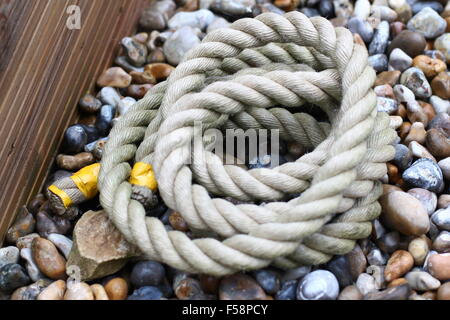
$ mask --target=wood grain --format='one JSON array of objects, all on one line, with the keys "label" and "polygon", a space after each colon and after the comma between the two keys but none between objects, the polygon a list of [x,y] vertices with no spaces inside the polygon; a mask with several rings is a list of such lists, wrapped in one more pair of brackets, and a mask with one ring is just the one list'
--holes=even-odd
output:
[{"label": "wood grain", "polygon": [[[122,37],[131,34],[135,28],[139,15],[148,3],[148,0],[0,0],[0,171],[0,245],[19,208],[27,203],[41,188],[61,142],[65,128],[77,119],[77,101],[86,92],[95,90],[95,81],[102,71],[111,65],[120,47],[119,42]],[[69,16],[66,11],[69,5],[78,5],[81,10],[81,30],[71,30],[65,26]]]}]

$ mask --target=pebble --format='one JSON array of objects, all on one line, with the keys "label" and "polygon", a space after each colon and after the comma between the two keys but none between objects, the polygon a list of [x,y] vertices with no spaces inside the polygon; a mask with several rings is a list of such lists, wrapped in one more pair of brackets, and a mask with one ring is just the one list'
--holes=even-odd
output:
[{"label": "pebble", "polygon": [[[438,59],[434,59],[428,56],[424,55],[420,55],[414,58],[412,63],[414,67],[421,69],[427,78],[433,78],[439,73],[446,70],[447,66],[446,65],[442,60]],[[433,88],[433,92],[434,94],[434,90]]]},{"label": "pebble", "polygon": [[446,209],[441,209],[436,211],[431,217],[432,222],[438,226],[441,229],[445,230],[450,231],[450,208],[444,208]]},{"label": "pebble", "polygon": [[36,282],[37,281],[45,278],[45,275],[41,272],[33,258],[32,252],[30,248],[24,248],[20,250],[20,255],[23,260],[25,260],[26,264],[26,269],[31,280]]},{"label": "pebble", "polygon": [[102,285],[98,284],[94,284],[90,286],[90,287],[94,295],[94,299],[97,300],[110,300],[107,293],[105,289]]},{"label": "pebble", "polygon": [[443,231],[439,233],[439,235],[434,239],[433,244],[433,249],[440,253],[449,253],[450,251],[450,232],[446,231]]},{"label": "pebble", "polygon": [[[136,67],[142,67],[146,63],[148,52],[148,50],[146,46],[130,37],[126,37],[121,40],[122,47],[125,49],[126,56],[129,62]],[[110,85],[105,85],[108,86]]]},{"label": "pebble", "polygon": [[436,209],[437,205],[437,198],[436,194],[425,189],[418,188],[409,189],[407,193],[411,195],[420,201],[426,210],[428,214],[429,215],[433,214]]},{"label": "pebble", "polygon": [[428,7],[424,7],[426,8],[421,9],[418,13],[411,18],[407,24],[407,28],[413,31],[422,33],[427,39],[433,39],[439,36],[444,33],[447,25],[445,20],[434,10]]},{"label": "pebble", "polygon": [[56,248],[51,241],[41,238],[35,238],[32,243],[32,250],[33,258],[40,271],[46,276],[51,279],[58,280],[62,280],[66,278],[66,260],[61,256]]},{"label": "pebble", "polygon": [[8,246],[10,247],[5,247],[0,249],[0,268],[8,264],[14,264],[18,263],[19,259],[19,250],[18,248],[13,246]]},{"label": "pebble", "polygon": [[134,288],[138,288],[146,286],[156,286],[160,284],[163,280],[165,276],[165,272],[164,268],[160,263],[152,261],[140,261],[134,265],[130,277],[130,281]]},{"label": "pebble", "polygon": [[414,260],[412,255],[408,251],[402,250],[397,250],[392,254],[387,263],[386,267],[384,271],[385,281],[390,282],[401,277],[408,272],[412,268],[414,264]]},{"label": "pebble", "polygon": [[384,290],[379,292],[371,292],[364,296],[364,300],[407,300],[411,293],[411,290],[408,284],[400,284],[402,285],[395,286]]},{"label": "pebble", "polygon": [[433,161],[429,159],[423,158],[424,159],[419,159],[414,162],[411,167],[404,171],[402,177],[406,184],[412,187],[422,188],[434,192],[439,193],[443,190],[444,184],[442,172],[438,165]]},{"label": "pebble", "polygon": [[409,30],[403,30],[392,40],[388,48],[388,54],[390,54],[395,48],[399,48],[404,51],[407,55],[411,57],[415,57],[423,53],[426,45],[426,41],[424,36],[420,33]]},{"label": "pebble", "polygon": [[46,238],[54,244],[59,251],[63,254],[66,259],[68,259],[71,249],[72,249],[73,241],[68,238],[65,236],[60,234],[52,233]]},{"label": "pebble", "polygon": [[241,273],[232,275],[222,278],[219,287],[219,300],[266,300],[266,295],[260,285],[252,278],[248,276]]},{"label": "pebble", "polygon": [[336,300],[339,294],[339,284],[335,276],[331,272],[324,270],[317,270],[308,274],[303,278],[299,282],[297,290],[297,300]]},{"label": "pebble", "polygon": [[410,253],[414,260],[414,264],[418,266],[423,264],[428,254],[429,250],[429,246],[427,242],[423,237],[413,239],[409,244],[408,247],[408,252]]},{"label": "pebble", "polygon": [[87,94],[81,98],[79,102],[79,107],[81,112],[87,113],[90,114],[94,114],[98,112],[102,105],[101,101],[97,99],[97,98],[90,94]]},{"label": "pebble", "polygon": [[356,285],[351,285],[346,287],[340,292],[340,293],[337,299],[338,300],[362,300],[363,298],[363,296]]},{"label": "pebble", "polygon": [[104,105],[109,105],[113,107],[117,107],[120,103],[121,99],[116,89],[115,89],[111,87],[104,87],[106,88],[102,88],[98,94],[98,98],[102,101]]},{"label": "pebble", "polygon": [[91,153],[85,152],[83,152],[78,154],[71,156],[73,155],[67,155],[61,154],[57,156],[56,160],[58,167],[65,170],[70,171],[76,172],[82,168],[94,163],[95,161],[94,157]]},{"label": "pebble", "polygon": [[441,71],[436,77],[435,76],[431,82],[431,87],[433,91],[433,93],[443,99],[450,99],[450,74],[449,72]]},{"label": "pebble", "polygon": [[27,274],[23,267],[18,264],[7,264],[0,268],[0,290],[4,293],[10,293],[16,289],[24,286],[30,283],[30,279]]},{"label": "pebble", "polygon": [[366,43],[370,43],[373,37],[374,33],[374,32],[373,28],[369,22],[359,17],[352,17],[348,22],[347,27],[352,33],[356,33],[359,34],[364,41]]},{"label": "pebble", "polygon": [[128,295],[128,285],[125,279],[121,278],[114,278],[110,280],[105,284],[104,288],[110,300],[126,300],[126,299]]},{"label": "pebble", "polygon": [[11,244],[15,244],[19,238],[23,237],[33,232],[35,228],[36,221],[31,213],[29,213],[26,207],[22,207],[19,211],[12,226],[8,230],[6,236],[6,241]]},{"label": "pebble", "polygon": [[268,269],[262,269],[254,272],[254,277],[258,283],[263,289],[267,294],[273,295],[277,293],[280,289],[280,281],[279,276],[275,271]]},{"label": "pebble", "polygon": [[430,226],[427,212],[419,200],[404,192],[398,191],[394,191],[385,195],[380,198],[380,203],[382,207],[382,212],[381,217],[386,226],[390,226],[394,229],[397,230],[406,235],[417,235],[419,236],[428,232]]},{"label": "pebble", "polygon": [[446,100],[443,99],[435,95],[432,95],[430,98],[430,102],[435,110],[436,113],[448,113],[450,110],[450,101]]},{"label": "pebble", "polygon": [[363,296],[371,292],[376,292],[377,290],[377,285],[374,277],[366,273],[362,273],[358,278],[356,282],[356,285],[359,290]]},{"label": "pebble", "polygon": [[200,40],[197,35],[194,29],[190,27],[182,27],[175,32],[164,44],[163,49],[168,62],[174,66],[179,64],[186,53],[192,48],[200,44]]},{"label": "pebble", "polygon": [[381,21],[375,30],[372,41],[370,43],[369,48],[368,46],[369,55],[379,54],[383,54],[385,51],[388,45],[389,35],[389,23],[386,21]]},{"label": "pebble", "polygon": [[63,149],[66,153],[71,154],[76,154],[80,153],[84,150],[84,146],[88,143],[88,136],[84,128],[80,125],[73,125],[66,129],[64,136],[63,145]]},{"label": "pebble", "polygon": [[413,59],[405,53],[402,49],[398,48],[394,48],[390,54],[389,59],[389,65],[396,70],[403,71],[407,69],[412,65],[413,61]]},{"label": "pebble", "polygon": [[47,287],[37,296],[37,300],[63,300],[66,289],[66,282],[62,280],[59,280],[54,282]]},{"label": "pebble", "polygon": [[140,27],[146,31],[159,30],[163,30],[167,27],[167,22],[174,13],[176,8],[176,4],[170,0],[163,0],[161,1],[156,1],[154,2],[142,12],[139,22]]},{"label": "pebble", "polygon": [[437,292],[437,300],[450,300],[450,282],[446,282],[440,286]]},{"label": "pebble", "polygon": [[369,65],[373,67],[375,71],[379,72],[386,71],[388,68],[388,59],[386,55],[384,54],[374,54],[368,58]]},{"label": "pebble", "polygon": [[199,10],[190,12],[179,12],[174,15],[168,22],[168,27],[171,29],[178,29],[182,27],[188,26],[193,28],[197,28],[203,31],[205,31],[208,26],[212,23],[215,18],[214,14],[210,10],[204,9]]},{"label": "pebble", "polygon": [[67,285],[67,289],[64,295],[64,300],[94,300],[94,295],[90,287],[87,283],[81,282],[68,282]]},{"label": "pebble", "polygon": [[163,296],[163,294],[159,288],[152,286],[146,286],[138,289],[133,292],[133,294],[128,297],[128,300],[160,300]]},{"label": "pebble", "polygon": [[426,272],[420,271],[413,271],[406,274],[405,278],[412,289],[420,291],[435,290],[439,288],[441,284],[439,280],[435,278],[430,274]]},{"label": "pebble", "polygon": [[298,281],[296,280],[288,280],[290,281],[285,281],[282,285],[279,291],[277,292],[275,296],[275,300],[296,300],[296,293],[298,285]]},{"label": "pebble", "polygon": [[437,50],[441,51],[444,55],[447,63],[450,63],[450,33],[444,33],[444,34],[440,36],[435,40],[434,44],[434,48]]},{"label": "pebble", "polygon": [[423,72],[420,68],[412,67],[403,72],[400,78],[400,83],[410,89],[414,93],[416,97],[424,99],[429,98],[431,95],[432,90],[430,85]]}]

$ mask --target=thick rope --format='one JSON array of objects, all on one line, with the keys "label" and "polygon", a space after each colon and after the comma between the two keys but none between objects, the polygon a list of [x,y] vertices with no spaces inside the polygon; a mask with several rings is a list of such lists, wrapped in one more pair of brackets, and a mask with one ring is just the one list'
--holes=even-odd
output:
[{"label": "thick rope", "polygon": [[[168,80],[156,86],[114,125],[104,151],[99,178],[100,201],[109,216],[128,241],[136,244],[147,258],[157,260],[184,271],[220,275],[265,267],[271,263],[288,269],[299,265],[324,263],[336,254],[345,254],[353,248],[356,240],[367,237],[371,230],[371,221],[379,215],[380,207],[377,200],[381,193],[381,184],[377,181],[386,174],[386,162],[394,157],[393,141],[396,135],[388,115],[376,111],[376,97],[371,88],[375,79],[375,71],[368,65],[366,49],[354,43],[351,32],[343,28],[335,28],[325,18],[309,18],[298,12],[290,12],[283,16],[267,13],[254,18],[237,20],[229,29],[220,29],[208,34],[200,45],[189,52],[182,63],[174,70]],[[283,140],[298,142],[308,149],[315,149],[294,161],[275,168],[246,170],[234,165],[224,165],[221,158],[202,147],[191,148],[194,137],[194,124],[200,120],[204,128],[255,128],[278,129]],[[159,219],[147,217],[143,205],[132,198],[132,186],[128,181],[132,161],[151,164],[155,171],[161,197],[168,206],[182,215],[197,238],[191,239],[181,232],[167,231]],[[302,112],[291,113],[278,105],[300,109],[306,103],[317,105],[328,115],[331,127]],[[245,204],[235,205],[229,201],[211,195],[246,201],[264,200],[264,205]],[[288,202],[281,202],[288,194],[301,194]],[[191,155],[194,160],[192,166],[186,163]]]}]

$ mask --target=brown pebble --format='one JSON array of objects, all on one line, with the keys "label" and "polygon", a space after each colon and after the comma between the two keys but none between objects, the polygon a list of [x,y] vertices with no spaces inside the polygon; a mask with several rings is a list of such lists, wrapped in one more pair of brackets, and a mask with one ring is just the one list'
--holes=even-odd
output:
[{"label": "brown pebble", "polygon": [[389,259],[386,267],[384,271],[385,281],[390,282],[398,278],[399,278],[405,274],[412,268],[414,264],[414,260],[412,255],[408,251],[402,250],[398,250],[393,253]]},{"label": "brown pebble", "polygon": [[105,289],[102,285],[98,284],[94,284],[90,286],[90,287],[94,295],[95,300],[109,300],[109,298]]},{"label": "brown pebble", "polygon": [[413,141],[417,141],[419,144],[423,144],[425,141],[426,135],[426,131],[423,123],[421,122],[414,122],[411,126],[408,135],[405,137],[404,142],[405,145],[409,145],[409,143]]},{"label": "brown pebble", "polygon": [[263,300],[267,297],[263,290],[254,279],[248,276],[241,273],[223,277],[220,283],[219,290],[219,300]]},{"label": "brown pebble", "polygon": [[437,291],[437,295],[436,296],[437,300],[450,300],[450,282],[445,282],[447,283],[442,284]]},{"label": "brown pebble", "polygon": [[428,262],[428,269],[431,275],[436,278],[443,281],[448,280],[450,280],[450,255],[449,253],[446,253],[442,254],[434,254],[429,257]]},{"label": "brown pebble", "polygon": [[64,300],[94,300],[94,295],[89,285],[83,282],[75,282],[71,283],[67,283],[67,289],[64,296]]},{"label": "brown pebble", "polygon": [[450,99],[450,76],[448,72],[441,72],[436,76],[435,76],[431,82],[431,86],[433,93],[434,94],[442,98],[443,99]]},{"label": "brown pebble", "polygon": [[37,300],[63,300],[66,289],[66,282],[62,280],[57,280],[59,281],[56,281],[51,284],[46,288],[38,295]]},{"label": "brown pebble", "polygon": [[426,144],[427,148],[433,156],[440,158],[445,158],[450,156],[450,141],[442,130],[433,128],[428,130],[426,136]]},{"label": "brown pebble", "polygon": [[113,278],[106,283],[104,287],[107,294],[110,300],[124,300],[127,298],[128,294],[128,285],[125,279],[121,278]]},{"label": "brown pebble", "polygon": [[66,271],[66,261],[62,255],[58,251],[55,246],[51,241],[41,238],[35,238],[32,243],[32,250],[33,258],[40,271],[49,278],[56,280],[62,279],[63,280],[67,278],[65,271]]},{"label": "brown pebble", "polygon": [[107,87],[124,88],[128,87],[131,83],[132,77],[121,68],[119,67],[113,67],[104,71],[102,75],[98,79],[96,84],[100,87]]},{"label": "brown pebble", "polygon": [[393,87],[398,81],[400,77],[401,73],[401,72],[397,70],[392,70],[394,71],[385,71],[378,74],[376,80],[374,84],[376,86],[388,84]]},{"label": "brown pebble", "polygon": [[418,68],[422,70],[426,76],[426,77],[431,78],[435,77],[437,74],[445,70],[446,70],[446,64],[442,60],[436,59],[432,59],[431,57],[424,55],[418,55],[420,56],[416,56],[413,60],[413,66]]},{"label": "brown pebble", "polygon": [[89,152],[84,152],[73,156],[71,155],[64,155],[62,154],[58,155],[56,160],[59,168],[70,171],[77,171],[84,167],[89,165],[95,162],[94,156]]}]

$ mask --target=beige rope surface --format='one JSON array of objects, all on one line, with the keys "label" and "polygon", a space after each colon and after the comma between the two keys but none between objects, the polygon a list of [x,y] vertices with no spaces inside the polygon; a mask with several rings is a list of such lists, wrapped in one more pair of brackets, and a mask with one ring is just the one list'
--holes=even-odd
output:
[{"label": "beige rope surface", "polygon": [[[201,45],[190,51],[166,82],[157,85],[113,127],[104,151],[99,178],[100,201],[110,218],[129,241],[137,245],[147,258],[160,261],[184,271],[220,275],[265,267],[271,263],[284,268],[327,262],[334,254],[345,254],[353,248],[355,240],[367,237],[371,230],[371,221],[379,215],[380,207],[377,200],[382,190],[378,180],[387,173],[385,163],[394,157],[394,149],[390,145],[396,137],[388,116],[376,111],[376,97],[371,88],[375,79],[375,71],[368,66],[366,49],[354,43],[352,35],[348,30],[334,27],[324,18],[309,18],[298,12],[290,12],[283,16],[267,13],[252,19],[241,19],[232,24],[231,28],[217,30],[207,35]],[[219,157],[201,147],[191,150],[195,121],[201,121],[204,128],[256,128],[279,129],[281,138],[288,141],[295,141],[314,150],[295,161],[272,169],[245,170],[237,166],[225,165]],[[132,185],[127,182],[133,161],[152,164],[157,178],[160,195],[168,206],[182,215],[197,238],[191,239],[181,232],[167,231],[158,219],[145,216],[145,210],[141,203],[132,199]],[[278,105],[300,109],[304,103],[311,103],[321,108],[328,116],[331,126],[317,121],[309,115],[299,112],[291,113]],[[236,205],[219,197],[230,197],[244,201],[264,200],[264,205],[244,204]],[[283,203],[286,194],[301,194],[296,198]],[[192,155],[195,164],[187,165],[186,159]],[[203,157],[207,161],[195,162]]]}]

